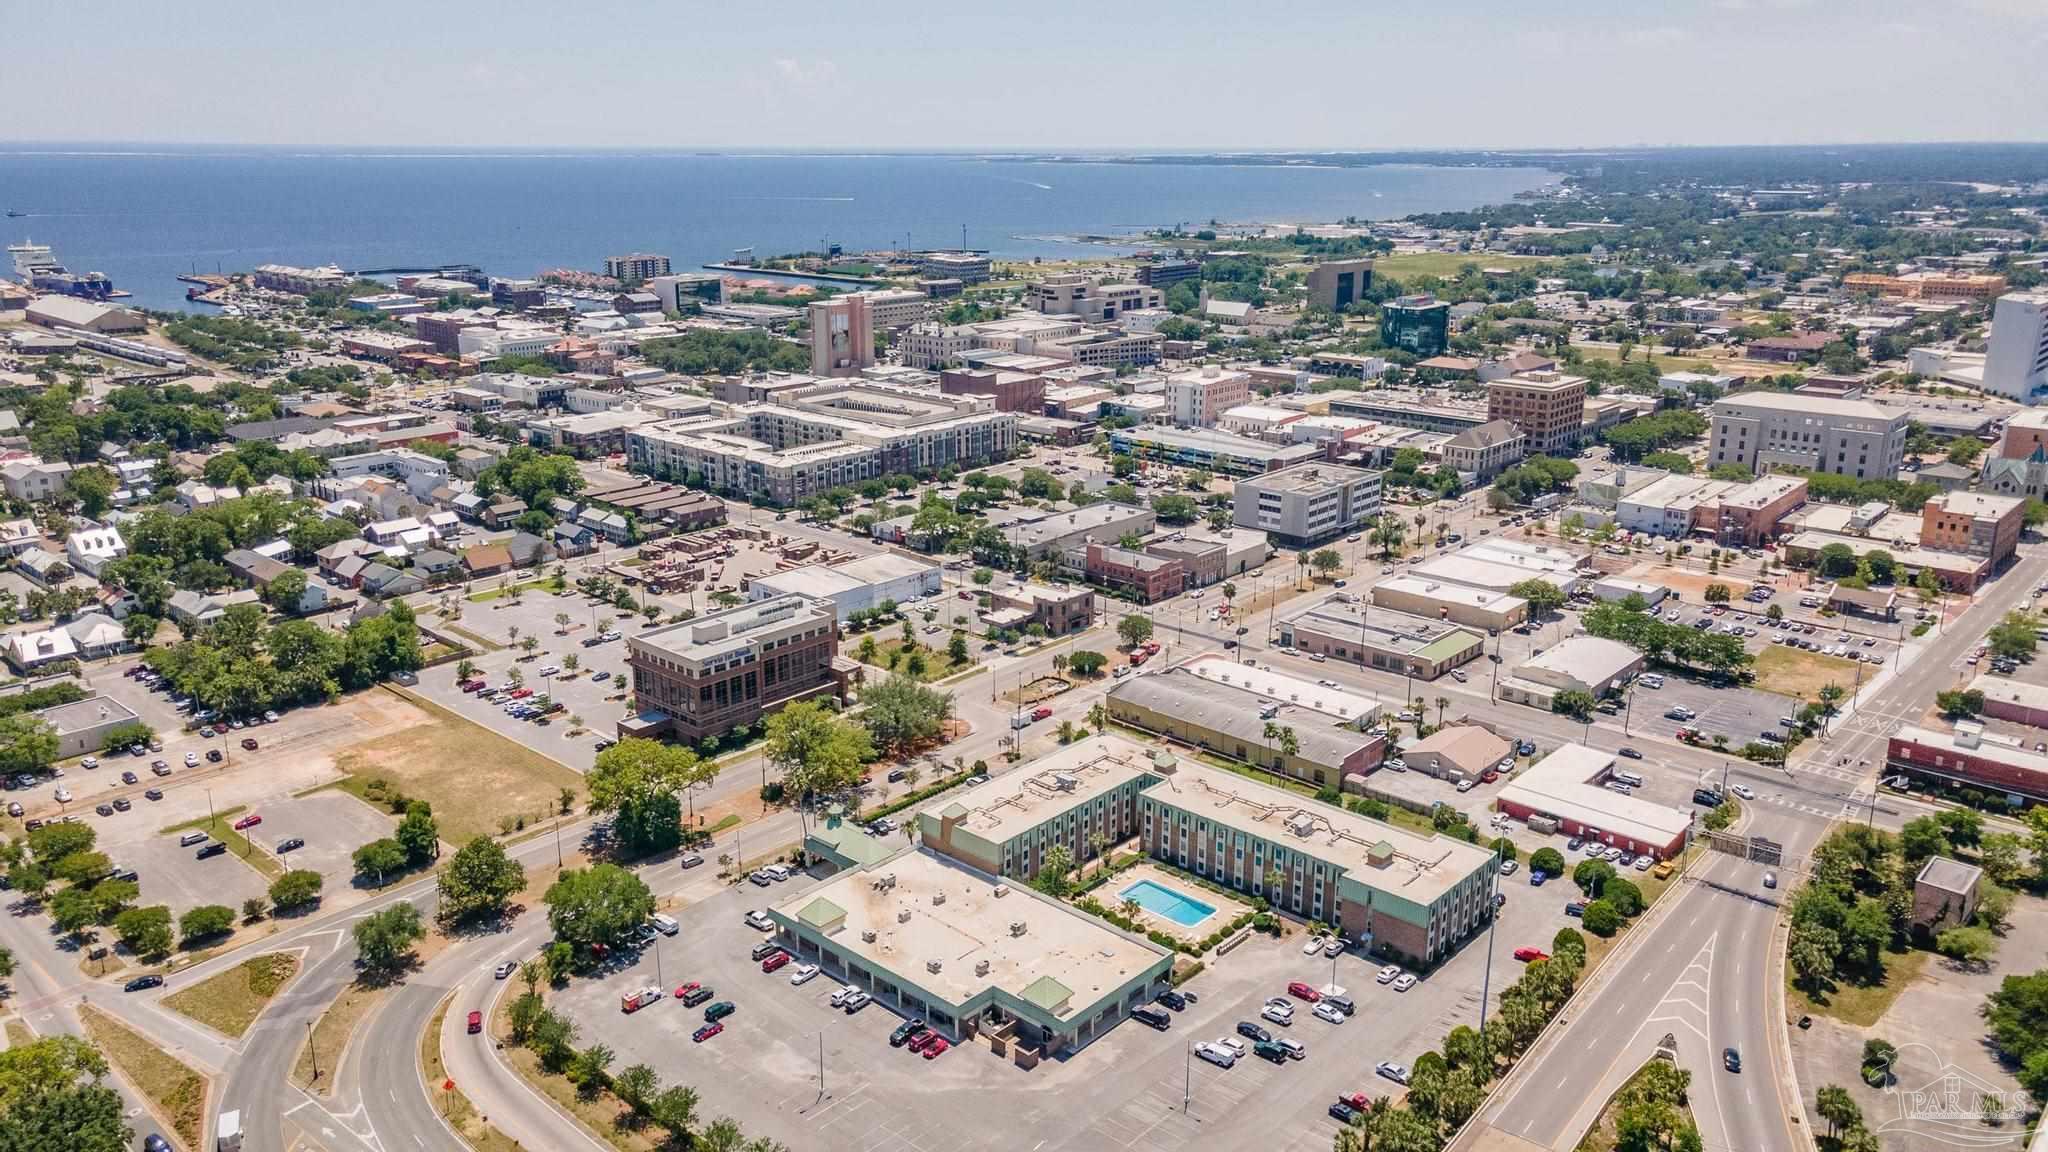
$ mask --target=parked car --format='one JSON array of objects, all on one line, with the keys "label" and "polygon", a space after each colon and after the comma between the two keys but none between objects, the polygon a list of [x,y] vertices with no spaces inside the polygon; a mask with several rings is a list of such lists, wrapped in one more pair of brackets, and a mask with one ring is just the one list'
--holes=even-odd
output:
[{"label": "parked car", "polygon": [[[889,1042],[892,1047],[902,1047],[927,1031],[927,1026],[923,1021],[912,1019],[901,1024],[891,1034]],[[835,996],[835,1006],[841,998]]]},{"label": "parked car", "polygon": [[303,838],[291,837],[280,841],[276,846],[275,852],[281,855],[305,847],[305,842]]},{"label": "parked car", "polygon": [[692,1032],[692,1042],[701,1043],[721,1033],[724,1029],[724,1025],[719,1022],[712,1022],[701,1025]]},{"label": "parked car", "polygon": [[1407,1085],[1410,1080],[1410,1072],[1406,1066],[1392,1061],[1384,1061],[1375,1066],[1377,1074],[1396,1083]]},{"label": "parked car", "polygon": [[1212,1064],[1225,1069],[1232,1068],[1237,1058],[1237,1053],[1221,1044],[1212,1042],[1200,1042],[1195,1047],[1195,1054],[1200,1058]]},{"label": "parked car", "polygon": [[1548,954],[1541,949],[1531,946],[1525,946],[1514,949],[1513,954],[1514,959],[1525,963],[1549,959]]},{"label": "parked car", "polygon": [[251,813],[236,820],[232,825],[233,829],[240,831],[262,824],[261,814]]},{"label": "parked car", "polygon": [[241,741],[241,746],[248,751],[256,751],[259,747],[259,741],[251,736]]},{"label": "parked car", "polygon": [[1296,981],[1288,983],[1287,990],[1289,995],[1304,1002],[1315,1003],[1321,999],[1320,994],[1311,986],[1303,982]]}]

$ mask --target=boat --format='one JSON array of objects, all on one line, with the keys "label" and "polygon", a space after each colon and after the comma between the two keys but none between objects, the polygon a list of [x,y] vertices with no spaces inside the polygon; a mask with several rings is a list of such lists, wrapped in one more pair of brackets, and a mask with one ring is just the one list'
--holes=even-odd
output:
[{"label": "boat", "polygon": [[131,294],[115,288],[110,278],[99,272],[73,273],[55,259],[51,248],[25,239],[23,243],[6,247],[16,277],[34,289],[96,300],[124,298]]},{"label": "boat", "polygon": [[21,218],[25,217],[29,214],[18,210],[9,209],[4,214],[9,218]]}]

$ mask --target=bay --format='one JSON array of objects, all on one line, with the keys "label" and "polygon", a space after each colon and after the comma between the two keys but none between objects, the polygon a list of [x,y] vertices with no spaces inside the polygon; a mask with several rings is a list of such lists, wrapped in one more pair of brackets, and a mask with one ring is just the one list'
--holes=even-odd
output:
[{"label": "bay", "polygon": [[72,269],[104,271],[144,308],[185,309],[180,273],[245,270],[259,263],[334,264],[350,269],[471,263],[496,276],[525,277],[554,266],[600,270],[605,256],[645,250],[669,255],[678,270],[727,259],[740,247],[764,256],[836,243],[847,248],[962,246],[987,249],[1000,258],[1104,256],[1116,249],[1056,239],[1079,234],[1125,235],[1168,224],[1384,219],[1498,203],[1558,179],[1542,169],[1489,167],[1137,164],[955,155],[399,153],[66,150],[41,146],[0,151],[0,207],[26,215],[0,220],[7,243],[44,242]]}]

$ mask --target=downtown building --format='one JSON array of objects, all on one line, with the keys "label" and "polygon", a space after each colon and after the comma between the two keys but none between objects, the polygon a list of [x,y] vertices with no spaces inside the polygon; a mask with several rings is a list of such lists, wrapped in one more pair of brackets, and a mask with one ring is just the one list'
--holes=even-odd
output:
[{"label": "downtown building", "polygon": [[618,737],[671,738],[688,744],[719,737],[739,725],[749,725],[790,703],[830,693],[844,704],[850,672],[837,662],[838,624],[832,601],[792,594],[734,607],[627,637],[627,647],[637,712],[618,721]]},{"label": "downtown building", "polygon": [[1734,464],[1760,474],[1780,465],[1860,479],[1894,478],[1903,466],[1910,410],[1889,410],[1863,400],[1753,390],[1714,402],[1708,441],[1709,467]]}]

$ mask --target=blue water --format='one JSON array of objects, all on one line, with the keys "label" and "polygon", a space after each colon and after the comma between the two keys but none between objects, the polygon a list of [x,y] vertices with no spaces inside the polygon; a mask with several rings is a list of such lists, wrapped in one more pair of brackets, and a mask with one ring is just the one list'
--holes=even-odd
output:
[{"label": "blue water", "polygon": [[1215,907],[1149,880],[1142,880],[1124,889],[1119,898],[1134,900],[1145,910],[1164,917],[1184,927],[1192,927],[1215,913]]},{"label": "blue water", "polygon": [[1135,165],[901,155],[484,154],[390,155],[188,152],[121,153],[0,148],[0,207],[28,215],[0,221],[5,242],[48,242],[72,269],[105,271],[143,307],[185,308],[179,273],[244,270],[263,262],[369,268],[472,262],[494,275],[525,277],[555,266],[600,270],[605,256],[641,249],[668,254],[678,269],[727,258],[742,246],[767,255],[837,243],[848,249],[891,246],[950,247],[965,243],[1003,257],[1106,255],[1115,249],[1043,239],[1049,235],[1121,235],[1176,222],[1380,219],[1501,202],[1555,179],[1539,169],[1492,168]]}]

